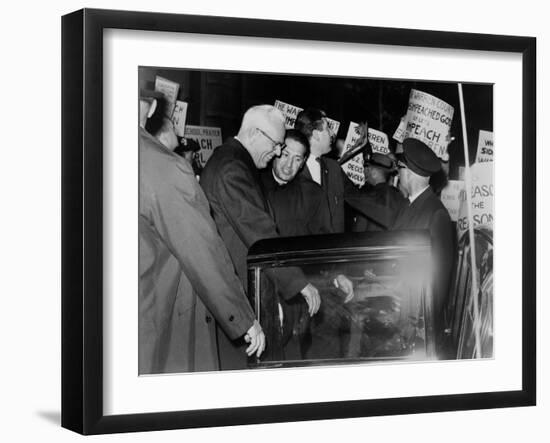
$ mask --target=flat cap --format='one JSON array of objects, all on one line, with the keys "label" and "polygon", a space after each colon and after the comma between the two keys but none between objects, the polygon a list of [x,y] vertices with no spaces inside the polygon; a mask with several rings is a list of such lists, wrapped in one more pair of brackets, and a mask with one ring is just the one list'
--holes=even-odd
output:
[{"label": "flat cap", "polygon": [[411,138],[408,138],[403,141],[403,151],[402,160],[410,170],[419,175],[424,177],[428,177],[436,173],[441,169],[441,165],[440,161],[434,152],[424,143],[419,140]]}]

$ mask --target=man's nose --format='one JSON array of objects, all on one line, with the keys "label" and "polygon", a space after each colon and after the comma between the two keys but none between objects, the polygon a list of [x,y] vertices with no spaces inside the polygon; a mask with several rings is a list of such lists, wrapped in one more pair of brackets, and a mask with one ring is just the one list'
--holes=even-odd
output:
[{"label": "man's nose", "polygon": [[278,143],[274,148],[275,148],[275,154],[276,156],[280,156],[281,154],[281,147]]}]

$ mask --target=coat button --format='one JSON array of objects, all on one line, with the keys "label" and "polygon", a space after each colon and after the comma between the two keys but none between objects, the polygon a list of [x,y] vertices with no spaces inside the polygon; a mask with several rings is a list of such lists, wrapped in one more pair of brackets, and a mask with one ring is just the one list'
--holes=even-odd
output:
[{"label": "coat button", "polygon": [[234,319],[234,317],[232,314],[229,318],[229,320],[231,323]]},{"label": "coat button", "polygon": [[210,323],[212,321],[212,317],[210,316],[206,316],[205,319],[207,323]]}]

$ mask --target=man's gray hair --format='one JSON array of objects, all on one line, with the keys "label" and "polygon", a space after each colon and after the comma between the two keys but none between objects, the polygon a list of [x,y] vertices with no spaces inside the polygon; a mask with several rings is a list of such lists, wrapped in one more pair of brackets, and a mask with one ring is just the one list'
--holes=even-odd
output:
[{"label": "man's gray hair", "polygon": [[248,137],[251,133],[255,128],[266,129],[266,126],[275,126],[280,123],[284,128],[285,118],[282,113],[278,109],[271,105],[256,105],[258,106],[253,106],[246,111],[243,117],[241,126],[238,135],[239,139]]}]

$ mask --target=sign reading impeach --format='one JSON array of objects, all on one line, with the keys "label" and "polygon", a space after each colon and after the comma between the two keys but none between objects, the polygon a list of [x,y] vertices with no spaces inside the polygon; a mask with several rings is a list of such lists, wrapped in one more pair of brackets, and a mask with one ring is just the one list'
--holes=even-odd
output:
[{"label": "sign reading impeach", "polygon": [[214,149],[222,144],[221,128],[196,126],[187,125],[185,128],[185,137],[195,140],[200,146],[199,156],[200,164],[204,167],[207,161],[212,154]]},{"label": "sign reading impeach", "polygon": [[431,95],[418,90],[412,89],[410,94],[408,107],[406,117],[405,115],[406,126],[401,139],[409,138],[415,138],[423,142],[431,148],[440,159],[448,160],[447,148],[450,140],[450,130],[454,111],[453,107],[445,102]]}]

